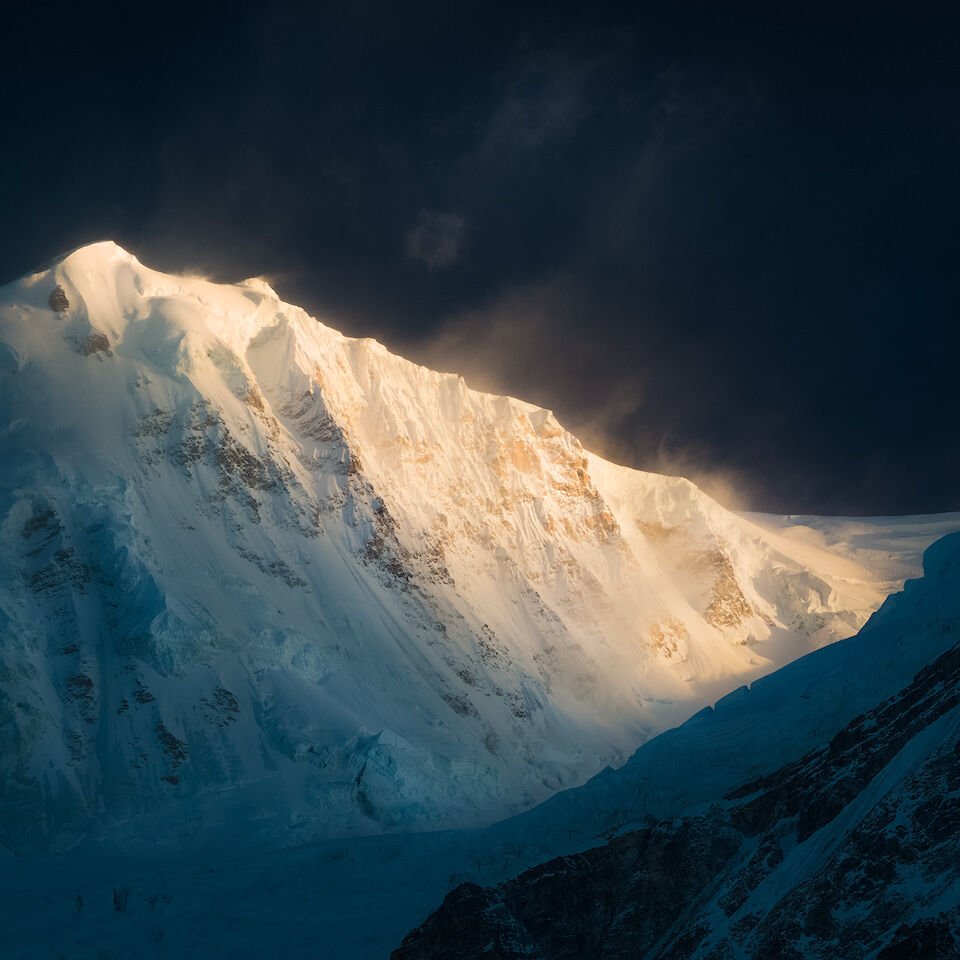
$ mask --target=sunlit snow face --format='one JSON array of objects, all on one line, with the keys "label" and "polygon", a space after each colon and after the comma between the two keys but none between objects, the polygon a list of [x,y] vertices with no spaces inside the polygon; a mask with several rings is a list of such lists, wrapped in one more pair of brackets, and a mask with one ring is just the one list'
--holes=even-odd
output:
[{"label": "sunlit snow face", "polygon": [[[885,528],[854,546],[852,528],[733,515],[688,481],[619,467],[588,452],[551,412],[520,400],[472,391],[461,377],[410,364],[375,341],[346,338],[256,282],[228,286],[152,271],[113,243],[86,246],[4,290],[0,310],[0,404],[9,414],[0,469],[6,496],[0,550],[18,585],[1,614],[19,642],[1,652],[13,687],[0,685],[4,701],[17,712],[16,753],[30,783],[21,845],[47,844],[41,801],[30,800],[52,762],[64,786],[50,802],[71,813],[63,844],[88,828],[96,804],[116,817],[157,809],[191,819],[192,801],[217,788],[242,810],[263,809],[267,832],[286,834],[291,809],[299,810],[298,836],[417,828],[485,823],[623,760],[637,744],[731,687],[856,630],[913,561],[906,558],[934,527]],[[900,570],[874,562],[878,543],[905,558]]]}]

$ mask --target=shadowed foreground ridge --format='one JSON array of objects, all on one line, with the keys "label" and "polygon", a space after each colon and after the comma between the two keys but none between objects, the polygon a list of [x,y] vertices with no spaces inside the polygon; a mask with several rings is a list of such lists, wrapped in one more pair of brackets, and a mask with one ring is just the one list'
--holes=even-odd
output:
[{"label": "shadowed foreground ridge", "polygon": [[[957,957],[960,949],[960,623],[955,602],[933,605],[932,620],[922,627],[958,639],[897,694],[859,716],[819,749],[674,821],[654,821],[587,852],[550,861],[494,888],[463,884],[448,895],[441,907],[394,952],[392,960],[562,958],[748,958],[874,957],[881,960]],[[928,552],[927,579],[947,597],[957,592],[960,538],[946,537]],[[900,633],[912,634],[909,623],[899,623]]]}]

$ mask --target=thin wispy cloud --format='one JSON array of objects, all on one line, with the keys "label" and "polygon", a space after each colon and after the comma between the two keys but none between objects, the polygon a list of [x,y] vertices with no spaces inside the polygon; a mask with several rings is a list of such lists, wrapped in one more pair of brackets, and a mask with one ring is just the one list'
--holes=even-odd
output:
[{"label": "thin wispy cloud", "polygon": [[486,157],[532,150],[573,131],[589,106],[584,94],[585,69],[581,66],[564,61],[556,62],[538,58],[525,64],[506,85],[503,95],[488,118],[483,132],[480,153]]},{"label": "thin wispy cloud", "polygon": [[696,151],[724,136],[736,122],[746,122],[762,101],[762,95],[748,74],[742,73],[734,77],[715,77],[675,62],[660,72],[646,88],[634,91],[623,103],[626,112],[638,114],[645,128],[641,149],[634,168],[637,177],[646,185],[651,185],[669,166],[685,155]]},{"label": "thin wispy cloud", "polygon": [[406,233],[404,241],[405,249],[408,259],[424,263],[429,271],[450,267],[461,257],[467,228],[466,220],[458,214],[450,212],[433,211],[422,209],[419,213],[418,220],[415,226]]}]

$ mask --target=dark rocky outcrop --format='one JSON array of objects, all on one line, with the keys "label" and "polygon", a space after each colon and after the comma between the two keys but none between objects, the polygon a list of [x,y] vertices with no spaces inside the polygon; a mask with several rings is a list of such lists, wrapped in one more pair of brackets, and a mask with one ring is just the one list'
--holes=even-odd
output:
[{"label": "dark rocky outcrop", "polygon": [[53,288],[50,294],[48,300],[49,307],[56,312],[63,312],[69,309],[70,304],[63,288],[58,285]]},{"label": "dark rocky outcrop", "polygon": [[95,330],[83,341],[78,350],[85,356],[89,356],[97,354],[102,354],[108,357],[112,355],[112,351],[110,347],[110,343],[106,335],[100,331]]}]

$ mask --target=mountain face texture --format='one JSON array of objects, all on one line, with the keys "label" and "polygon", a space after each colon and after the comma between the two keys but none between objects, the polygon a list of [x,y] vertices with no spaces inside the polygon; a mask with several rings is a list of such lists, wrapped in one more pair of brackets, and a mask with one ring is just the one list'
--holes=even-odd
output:
[{"label": "mountain face texture", "polygon": [[[724,792],[670,820],[648,817],[643,827],[619,833],[605,845],[549,861],[493,888],[464,883],[449,894],[441,907],[393,953],[394,960],[490,958],[494,960],[644,958],[876,958],[880,960],[913,960],[960,957],[960,535],[939,540],[926,554],[926,579],[909,583],[904,594],[890,600],[863,633],[874,647],[923,649],[929,660],[898,692],[873,704],[820,745],[780,769]],[[862,637],[838,644],[833,650],[854,662],[863,651]],[[795,725],[815,724],[814,709],[791,714]]]},{"label": "mountain face texture", "polygon": [[728,512],[685,480],[628,470],[592,456],[545,409],[469,390],[461,378],[412,365],[373,341],[348,339],[283,301],[261,280],[230,286],[156,272],[110,242],[86,246],[0,291],[0,843],[17,852],[62,850],[101,829],[116,838],[152,822],[187,838],[218,824],[246,824],[247,836],[282,843],[327,836],[487,824],[579,782],[728,689],[856,631],[904,575],[890,549],[857,551],[804,524],[768,527]]}]

